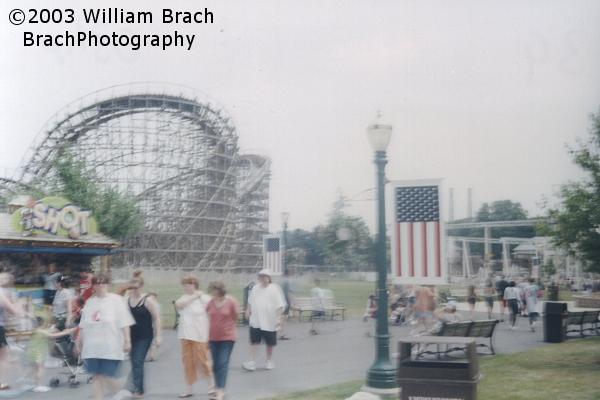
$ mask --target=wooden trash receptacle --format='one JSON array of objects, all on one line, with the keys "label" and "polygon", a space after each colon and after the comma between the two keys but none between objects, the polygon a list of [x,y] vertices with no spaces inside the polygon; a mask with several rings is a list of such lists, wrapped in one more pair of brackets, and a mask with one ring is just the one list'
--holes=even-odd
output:
[{"label": "wooden trash receptacle", "polygon": [[[399,340],[398,381],[401,390],[400,399],[405,400],[423,400],[427,399],[446,400],[472,400],[477,398],[477,384],[480,378],[475,339],[462,337],[446,337],[422,336],[420,337],[410,337]],[[432,345],[439,349],[443,346],[456,346],[464,349],[465,357],[460,359],[452,358],[420,358],[417,348]]]}]

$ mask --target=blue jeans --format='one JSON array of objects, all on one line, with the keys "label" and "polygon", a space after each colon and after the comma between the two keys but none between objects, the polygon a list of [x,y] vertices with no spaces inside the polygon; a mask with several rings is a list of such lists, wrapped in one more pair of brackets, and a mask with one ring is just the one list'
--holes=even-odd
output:
[{"label": "blue jeans", "polygon": [[235,343],[234,341],[210,341],[210,345],[213,361],[213,370],[215,378],[215,381],[217,388],[221,389],[225,388],[227,376],[230,357]]},{"label": "blue jeans", "polygon": [[130,355],[131,369],[127,381],[127,389],[133,393],[142,394],[144,393],[144,364],[146,356],[152,343],[153,338],[148,338],[144,339],[137,339],[132,341]]}]

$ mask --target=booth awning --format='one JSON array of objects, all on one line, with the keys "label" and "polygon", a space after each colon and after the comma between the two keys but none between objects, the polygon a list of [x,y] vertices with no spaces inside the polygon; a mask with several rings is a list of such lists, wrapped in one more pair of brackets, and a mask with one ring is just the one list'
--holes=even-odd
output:
[{"label": "booth awning", "polygon": [[97,255],[104,255],[111,254],[120,244],[116,241],[100,233],[96,233],[82,236],[76,239],[41,232],[37,231],[33,234],[29,236],[24,236],[22,232],[18,232],[13,229],[11,225],[11,215],[0,213],[0,253],[43,253],[66,254]]}]

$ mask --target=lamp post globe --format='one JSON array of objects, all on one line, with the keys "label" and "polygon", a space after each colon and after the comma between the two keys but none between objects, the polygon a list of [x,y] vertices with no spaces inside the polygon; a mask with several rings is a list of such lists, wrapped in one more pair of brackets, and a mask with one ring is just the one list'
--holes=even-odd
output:
[{"label": "lamp post globe", "polygon": [[365,390],[382,394],[393,394],[398,388],[396,373],[396,369],[390,360],[389,328],[388,323],[387,263],[385,211],[385,165],[387,164],[386,151],[390,141],[393,128],[390,124],[381,123],[381,114],[378,113],[376,120],[368,126],[367,131],[370,144],[375,153],[374,161],[377,171],[376,179],[377,183],[377,228],[376,251],[377,289],[377,312],[375,342],[376,350],[376,357],[374,362],[367,372],[367,381]]}]

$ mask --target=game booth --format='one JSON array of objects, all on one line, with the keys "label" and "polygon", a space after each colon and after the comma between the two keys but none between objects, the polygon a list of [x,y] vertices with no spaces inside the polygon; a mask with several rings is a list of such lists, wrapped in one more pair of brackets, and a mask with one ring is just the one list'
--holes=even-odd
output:
[{"label": "game booth", "polygon": [[76,289],[85,272],[95,271],[109,272],[111,263],[111,254],[119,246],[118,242],[98,232],[97,222],[90,211],[78,206],[63,198],[52,196],[36,200],[28,196],[19,196],[8,203],[8,213],[0,213],[0,272],[7,272],[13,275],[18,297],[30,299],[35,306],[42,303],[44,276],[57,273],[68,277],[72,286]]}]

